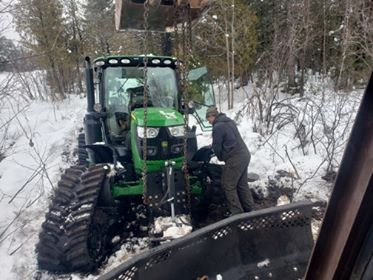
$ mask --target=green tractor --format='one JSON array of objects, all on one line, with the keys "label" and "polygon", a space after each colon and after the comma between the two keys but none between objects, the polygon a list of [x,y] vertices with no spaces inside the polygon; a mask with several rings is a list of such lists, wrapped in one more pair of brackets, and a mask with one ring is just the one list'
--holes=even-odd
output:
[{"label": "green tractor", "polygon": [[40,240],[36,248],[39,269],[64,273],[76,271],[91,271],[97,268],[115,248],[117,236],[124,238],[131,236],[148,236],[154,217],[163,216],[194,215],[195,203],[199,201],[205,190],[205,183],[210,180],[203,168],[211,155],[211,151],[204,149],[197,151],[196,127],[188,127],[187,114],[195,114],[201,125],[207,106],[214,105],[214,95],[205,67],[197,68],[189,73],[190,97],[199,105],[189,106],[181,93],[177,67],[179,62],[173,57],[148,56],[145,64],[144,56],[110,56],[98,58],[91,64],[90,59],[86,57],[87,111],[84,121],[84,135],[79,137],[79,165],[66,170],[58,184],[40,233]]}]

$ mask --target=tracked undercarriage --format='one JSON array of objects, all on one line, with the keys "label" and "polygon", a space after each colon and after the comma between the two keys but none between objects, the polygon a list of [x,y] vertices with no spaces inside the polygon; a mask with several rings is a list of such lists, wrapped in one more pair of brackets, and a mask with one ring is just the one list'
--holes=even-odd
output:
[{"label": "tracked undercarriage", "polygon": [[[112,165],[98,164],[88,168],[81,166],[72,167],[66,170],[62,176],[53,198],[39,237],[40,239],[36,249],[40,269],[54,272],[67,273],[76,271],[87,272],[94,270],[107,258],[118,245],[129,236],[134,237],[150,236],[149,246],[159,245],[162,240],[162,232],[153,233],[153,218],[162,214],[166,216],[170,215],[169,204],[165,204],[162,211],[161,207],[157,211],[153,211],[142,202],[140,197],[124,198],[120,201],[109,201],[107,191],[113,175]],[[218,182],[210,180],[206,196],[199,197],[193,196],[193,221],[196,228],[207,219],[207,208],[211,202],[218,203],[222,199],[222,195],[217,188]],[[198,172],[200,176],[208,177],[207,173],[213,174],[219,166],[212,165],[207,169]],[[212,222],[223,217],[219,215],[211,218],[208,222]],[[225,210],[223,206],[220,213]],[[201,163],[201,166],[208,166]]]},{"label": "tracked undercarriage", "polygon": [[98,165],[88,168],[80,167],[73,167],[66,170],[59,183],[51,204],[50,210],[46,215],[46,219],[42,226],[43,229],[40,235],[40,239],[37,249],[39,266],[44,269],[58,272],[83,271],[90,271],[96,267],[105,256],[108,249],[108,231],[110,224],[107,223],[109,217],[104,208],[98,207],[98,200],[102,185],[106,179],[107,172],[108,170],[105,165]]}]

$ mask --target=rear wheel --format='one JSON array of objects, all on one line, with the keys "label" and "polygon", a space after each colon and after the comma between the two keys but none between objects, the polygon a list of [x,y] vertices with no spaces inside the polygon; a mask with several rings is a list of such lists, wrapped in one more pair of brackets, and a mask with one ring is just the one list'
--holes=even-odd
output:
[{"label": "rear wheel", "polygon": [[104,165],[96,165],[87,169],[81,166],[69,168],[62,176],[46,217],[45,221],[42,226],[42,230],[39,236],[39,242],[36,247],[38,263],[40,269],[51,271],[67,273],[75,271],[87,272],[93,270],[99,266],[107,255],[108,235],[109,217],[102,209],[97,206],[98,198],[101,190],[101,186],[105,183],[106,175],[109,168]]}]

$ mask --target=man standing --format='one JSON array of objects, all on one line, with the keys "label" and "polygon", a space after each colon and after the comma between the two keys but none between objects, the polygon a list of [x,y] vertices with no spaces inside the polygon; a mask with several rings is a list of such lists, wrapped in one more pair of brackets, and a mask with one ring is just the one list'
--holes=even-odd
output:
[{"label": "man standing", "polygon": [[251,155],[240,134],[234,121],[222,113],[219,113],[216,107],[209,107],[206,113],[206,118],[209,123],[213,125],[213,131],[212,136],[213,140],[212,147],[215,154],[219,160],[225,162],[223,169],[221,182],[228,202],[229,209],[232,215],[244,212],[248,212],[252,210],[254,204],[251,192],[248,186],[248,167]]}]

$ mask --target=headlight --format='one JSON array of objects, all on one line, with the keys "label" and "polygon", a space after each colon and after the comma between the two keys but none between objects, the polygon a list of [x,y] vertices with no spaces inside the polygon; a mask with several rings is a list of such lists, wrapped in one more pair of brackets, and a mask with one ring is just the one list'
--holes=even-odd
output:
[{"label": "headlight", "polygon": [[[147,127],[147,132],[146,134],[147,138],[153,138],[157,137],[159,132],[159,128]],[[144,132],[144,127],[137,126],[137,133],[138,137],[143,138],[144,138],[145,130]]]},{"label": "headlight", "polygon": [[184,135],[184,126],[175,126],[167,128],[169,129],[171,135],[177,137],[185,136]]}]

